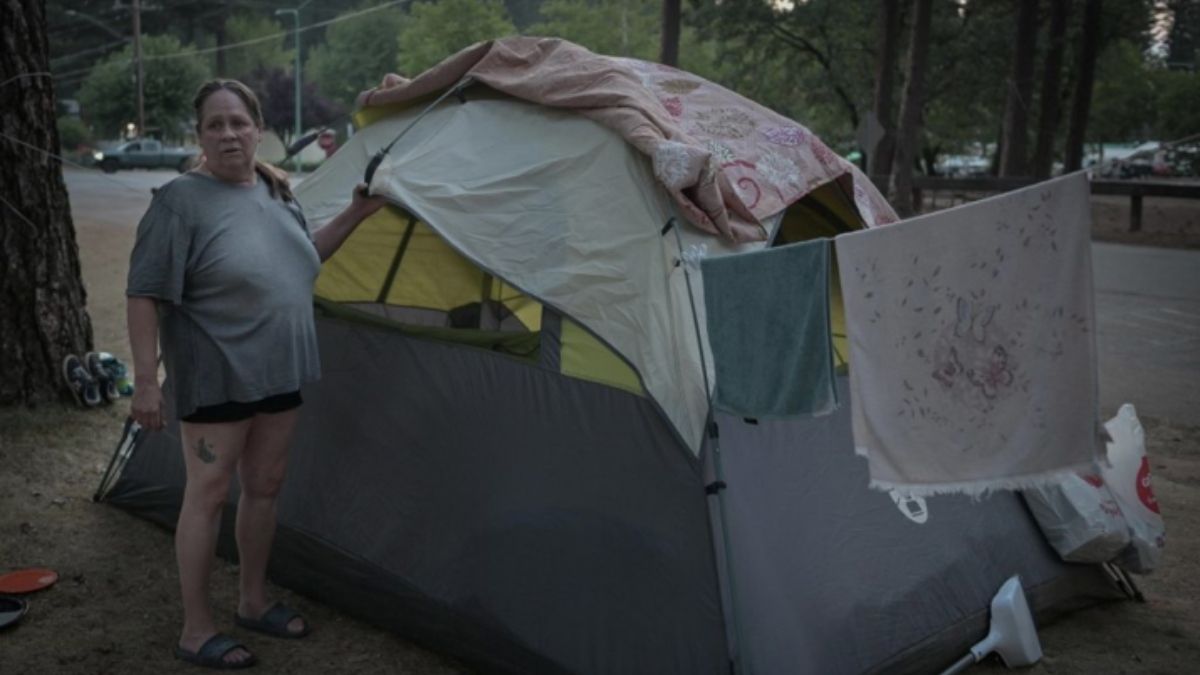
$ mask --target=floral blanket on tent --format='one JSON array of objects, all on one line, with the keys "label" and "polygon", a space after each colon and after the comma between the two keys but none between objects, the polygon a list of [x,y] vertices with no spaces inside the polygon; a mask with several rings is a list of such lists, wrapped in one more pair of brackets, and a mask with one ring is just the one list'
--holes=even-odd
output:
[{"label": "floral blanket on tent", "polygon": [[656,178],[666,187],[686,217],[699,228],[735,242],[760,241],[769,236],[760,222],[832,180],[842,180],[868,228],[897,221],[897,215],[862,172],[835,153],[804,127],[722,87],[685,72],[667,66],[625,58],[601,56],[561,39],[517,37],[479,43],[463,50],[411,80],[390,73],[379,87],[359,95],[362,107],[405,102],[447,89],[466,76],[514,97],[547,106],[571,109],[614,130],[640,151],[652,158]]}]

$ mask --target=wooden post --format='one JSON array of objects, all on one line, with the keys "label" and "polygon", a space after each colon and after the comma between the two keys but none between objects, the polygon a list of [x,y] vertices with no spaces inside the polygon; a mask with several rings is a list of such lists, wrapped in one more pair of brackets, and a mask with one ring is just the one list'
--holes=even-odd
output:
[{"label": "wooden post", "polygon": [[1130,232],[1137,232],[1141,230],[1142,220],[1142,213],[1143,195],[1135,191],[1131,196]]}]

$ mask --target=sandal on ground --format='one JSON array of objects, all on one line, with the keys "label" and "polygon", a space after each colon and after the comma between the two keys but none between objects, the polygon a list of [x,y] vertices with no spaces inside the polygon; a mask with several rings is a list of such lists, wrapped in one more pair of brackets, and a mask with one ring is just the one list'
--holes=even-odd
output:
[{"label": "sandal on ground", "polygon": [[221,670],[229,670],[249,668],[257,663],[255,655],[251,654],[246,660],[236,661],[226,661],[224,656],[239,648],[249,652],[247,648],[229,635],[218,633],[207,640],[195,653],[178,646],[175,650],[175,656],[183,661],[203,667]]},{"label": "sandal on ground", "polygon": [[79,358],[71,353],[64,357],[62,368],[64,379],[78,403],[84,407],[94,407],[100,404],[103,399],[98,385],[94,378],[90,375],[87,368]]},{"label": "sandal on ground", "polygon": [[[243,617],[235,612],[235,622],[239,626],[275,637],[294,639],[302,638],[309,634],[310,628],[308,621],[298,612],[286,606],[281,602],[277,602],[261,616],[258,620]],[[301,618],[305,624],[301,631],[292,631],[288,629],[288,624],[295,618]]]}]

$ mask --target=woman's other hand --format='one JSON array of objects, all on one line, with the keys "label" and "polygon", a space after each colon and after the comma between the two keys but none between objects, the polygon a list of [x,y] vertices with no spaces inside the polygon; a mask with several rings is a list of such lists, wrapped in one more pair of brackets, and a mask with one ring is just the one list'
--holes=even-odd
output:
[{"label": "woman's other hand", "polygon": [[144,428],[155,431],[161,430],[163,426],[163,397],[160,385],[156,380],[139,381],[135,381],[135,389],[131,403],[131,416]]}]

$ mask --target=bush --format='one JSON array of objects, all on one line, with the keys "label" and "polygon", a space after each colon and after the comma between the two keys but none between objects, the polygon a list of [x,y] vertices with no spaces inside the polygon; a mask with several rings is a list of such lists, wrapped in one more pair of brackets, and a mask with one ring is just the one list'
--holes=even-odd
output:
[{"label": "bush", "polygon": [[73,153],[80,145],[91,144],[92,138],[90,131],[79,118],[71,116],[63,116],[58,118],[57,125],[61,148],[66,153]]}]

